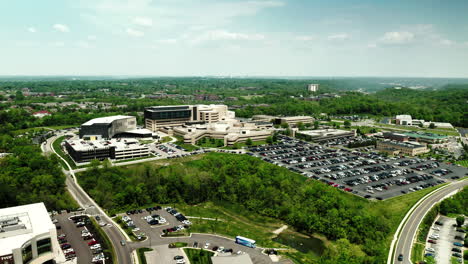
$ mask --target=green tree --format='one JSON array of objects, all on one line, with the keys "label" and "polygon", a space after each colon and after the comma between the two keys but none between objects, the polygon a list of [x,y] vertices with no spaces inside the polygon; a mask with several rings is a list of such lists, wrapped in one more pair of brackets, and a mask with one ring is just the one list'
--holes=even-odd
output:
[{"label": "green tree", "polygon": [[26,98],[25,97],[22,92],[18,90],[17,92],[16,90],[15,99],[18,101],[22,101]]},{"label": "green tree", "polygon": [[349,120],[345,120],[344,123],[344,127],[346,128],[350,128],[351,126],[351,122]]},{"label": "green tree", "polygon": [[436,127],[434,123],[430,123],[429,128],[431,129],[435,129]]},{"label": "green tree", "polygon": [[314,121],[314,128],[315,130],[319,128],[319,121]]},{"label": "green tree", "polygon": [[246,145],[248,146],[252,146],[253,144],[253,142],[251,138],[248,138],[246,141]]},{"label": "green tree", "polygon": [[268,144],[272,144],[273,142],[272,136],[268,136],[266,139],[266,143]]},{"label": "green tree", "polygon": [[456,222],[458,227],[464,226],[463,225],[465,220],[464,216],[460,216],[456,217]]}]

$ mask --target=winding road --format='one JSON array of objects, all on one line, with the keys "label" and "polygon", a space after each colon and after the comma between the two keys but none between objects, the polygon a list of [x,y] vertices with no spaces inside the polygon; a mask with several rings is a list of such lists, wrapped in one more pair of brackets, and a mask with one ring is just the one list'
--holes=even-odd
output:
[{"label": "winding road", "polygon": [[[468,179],[454,182],[431,193],[427,196],[418,204],[416,206],[413,211],[410,211],[402,224],[398,230],[401,230],[400,235],[395,242],[390,249],[388,264],[397,264],[401,263],[406,264],[411,264],[411,252],[413,244],[413,240],[415,239],[418,228],[423,219],[429,210],[437,203],[468,185]],[[401,253],[403,256],[403,261],[398,261],[398,257]],[[391,258],[393,249],[394,249],[394,254]]]}]

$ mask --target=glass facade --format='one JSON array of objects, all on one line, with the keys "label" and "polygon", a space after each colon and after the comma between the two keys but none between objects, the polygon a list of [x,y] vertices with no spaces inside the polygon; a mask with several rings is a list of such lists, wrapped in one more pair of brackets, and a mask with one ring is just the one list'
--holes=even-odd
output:
[{"label": "glass facade", "polygon": [[37,241],[37,245],[38,255],[45,253],[51,252],[52,250],[52,246],[51,239],[49,238],[45,238],[47,239],[44,239]]},{"label": "glass facade", "polygon": [[22,249],[22,255],[23,263],[25,263],[29,262],[32,258],[32,246],[30,245],[28,245]]}]

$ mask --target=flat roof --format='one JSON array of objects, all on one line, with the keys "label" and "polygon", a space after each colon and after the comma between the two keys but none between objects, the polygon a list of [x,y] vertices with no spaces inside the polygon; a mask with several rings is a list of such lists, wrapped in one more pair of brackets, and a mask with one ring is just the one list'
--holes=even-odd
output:
[{"label": "flat roof", "polygon": [[21,248],[23,244],[30,240],[34,237],[41,234],[50,232],[51,229],[55,229],[55,225],[53,224],[45,206],[44,203],[36,203],[32,204],[19,206],[0,209],[0,222],[16,218],[19,226],[20,225],[24,227],[20,229],[4,232],[0,232],[0,255],[4,255],[11,254],[13,249]]},{"label": "flat roof", "polygon": [[314,137],[320,137],[332,135],[343,135],[351,133],[353,133],[353,131],[344,130],[334,129],[323,129],[319,130],[308,130],[298,131],[295,133],[302,134]]},{"label": "flat roof", "polygon": [[137,149],[147,147],[145,146],[141,146],[137,139],[129,138],[123,138],[121,139],[99,140],[81,140],[83,139],[77,140],[67,140],[67,143],[69,143],[75,151],[82,151],[99,149],[103,149],[113,147],[115,147],[117,151],[120,150],[126,150]]},{"label": "flat roof", "polygon": [[92,119],[82,124],[82,126],[89,126],[95,124],[107,124],[111,123],[116,120],[131,118],[137,118],[133,116],[116,115],[116,116],[103,117],[99,118]]},{"label": "flat roof", "polygon": [[309,116],[289,116],[287,117],[280,117],[277,119],[292,120],[296,120],[309,119],[313,119],[313,117]]},{"label": "flat roof", "polygon": [[249,255],[247,254],[244,254],[240,255],[220,256],[215,256],[211,257],[212,263],[215,264],[253,264],[253,263]]},{"label": "flat roof", "polygon": [[416,148],[427,147],[424,145],[422,145],[418,143],[414,142],[402,142],[389,140],[385,140],[383,141],[378,141],[381,142],[388,143],[395,146],[399,146],[411,148]]},{"label": "flat roof", "polygon": [[448,137],[444,135],[435,134],[431,133],[413,133],[409,132],[404,134],[410,137],[420,138],[437,139],[443,139]]}]

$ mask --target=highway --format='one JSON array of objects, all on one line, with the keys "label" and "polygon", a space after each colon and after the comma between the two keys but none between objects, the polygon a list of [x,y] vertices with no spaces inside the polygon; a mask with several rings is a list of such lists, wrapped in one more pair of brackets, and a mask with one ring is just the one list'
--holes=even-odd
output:
[{"label": "highway", "polygon": [[58,135],[50,138],[42,145],[42,150],[46,153],[52,151],[67,164],[69,171],[64,170],[66,177],[66,184],[67,188],[73,197],[82,208],[85,209],[85,213],[92,216],[99,215],[106,222],[111,224],[110,226],[102,227],[108,236],[116,253],[117,263],[128,264],[133,263],[131,256],[132,249],[127,245],[121,247],[120,240],[129,240],[120,231],[117,225],[99,206],[78,184],[74,173],[67,161],[61,158],[52,147],[52,142],[62,135]]},{"label": "highway", "polygon": [[[402,228],[400,236],[396,242],[395,247],[395,253],[389,264],[395,263],[398,264],[400,263],[409,264],[411,263],[411,251],[413,243],[413,239],[415,238],[419,225],[425,216],[427,212],[431,209],[433,205],[439,202],[445,198],[453,192],[455,192],[468,185],[468,180],[463,180],[461,181],[453,182],[446,187],[438,190],[433,193],[418,205],[415,209],[411,214]],[[398,261],[398,256],[403,253],[403,261]],[[392,247],[389,254],[391,255]]]}]

